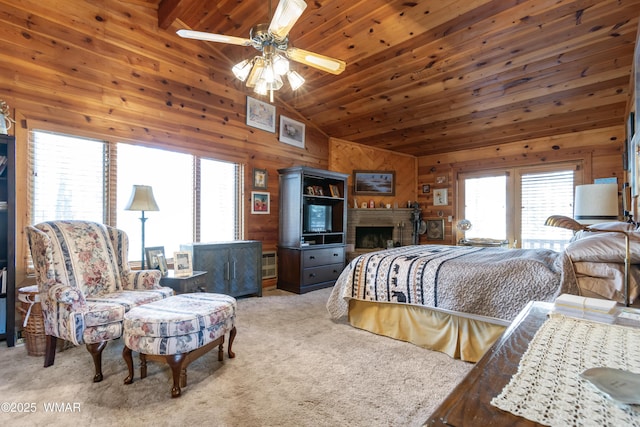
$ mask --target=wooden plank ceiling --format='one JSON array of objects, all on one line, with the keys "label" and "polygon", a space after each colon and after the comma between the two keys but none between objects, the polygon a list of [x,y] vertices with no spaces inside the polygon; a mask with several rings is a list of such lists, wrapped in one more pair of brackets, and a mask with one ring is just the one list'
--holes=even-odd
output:
[{"label": "wooden plank ceiling", "polygon": [[[287,84],[277,93],[278,101],[288,104],[329,136],[418,156],[427,155],[624,124],[630,88],[630,79],[640,6],[640,0],[530,0],[451,0],[443,1],[371,0],[313,0],[290,32],[290,45],[347,61],[346,71],[338,76],[314,70],[300,64],[292,66],[307,80],[302,89],[292,93]],[[157,4],[160,27],[172,31],[178,27],[247,38],[253,25],[269,22],[270,4],[263,0],[146,0]],[[253,48],[183,39],[180,43],[201,43],[204,49],[213,49],[233,64],[258,53]]]}]

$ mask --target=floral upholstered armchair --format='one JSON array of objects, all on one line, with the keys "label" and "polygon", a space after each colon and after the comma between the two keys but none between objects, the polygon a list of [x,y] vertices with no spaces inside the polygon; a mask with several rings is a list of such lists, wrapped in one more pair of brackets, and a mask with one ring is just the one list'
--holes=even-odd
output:
[{"label": "floral upholstered armchair", "polygon": [[102,380],[102,352],[108,341],[122,337],[124,313],[133,307],[165,298],[173,294],[173,289],[159,286],[161,274],[158,270],[131,271],[127,260],[128,240],[126,232],[98,223],[83,221],[50,221],[26,227],[27,234],[34,264],[46,335],[45,368],[54,364],[57,338],[67,340],[76,345],[85,344],[93,359],[95,367],[94,383]]}]

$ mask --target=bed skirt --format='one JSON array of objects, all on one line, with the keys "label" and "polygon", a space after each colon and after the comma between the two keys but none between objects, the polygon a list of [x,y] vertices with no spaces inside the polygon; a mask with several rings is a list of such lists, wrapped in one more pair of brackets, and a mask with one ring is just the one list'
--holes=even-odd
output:
[{"label": "bed skirt", "polygon": [[451,357],[470,362],[477,362],[508,326],[508,322],[490,318],[486,318],[413,305],[385,303],[350,299],[348,318],[351,326],[381,335],[411,343],[427,349],[443,352]]}]

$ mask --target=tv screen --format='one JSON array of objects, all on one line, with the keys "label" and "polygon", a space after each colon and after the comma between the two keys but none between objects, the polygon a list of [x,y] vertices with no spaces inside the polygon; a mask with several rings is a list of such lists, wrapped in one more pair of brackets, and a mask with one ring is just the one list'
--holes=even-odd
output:
[{"label": "tv screen", "polygon": [[310,205],[305,205],[304,226],[303,232],[307,233],[322,232],[332,232],[332,207],[327,205],[316,205],[308,204]]}]

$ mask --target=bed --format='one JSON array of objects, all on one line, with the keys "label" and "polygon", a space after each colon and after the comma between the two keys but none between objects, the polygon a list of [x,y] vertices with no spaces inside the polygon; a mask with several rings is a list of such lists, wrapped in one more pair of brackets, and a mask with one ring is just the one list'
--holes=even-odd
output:
[{"label": "bed", "polygon": [[[327,308],[332,318],[338,319],[348,315],[349,324],[364,330],[414,343],[423,347],[444,352],[453,357],[473,362],[479,359],[529,301],[554,301],[560,294],[565,293],[624,300],[624,235],[611,233],[587,233],[581,235],[562,253],[547,249],[514,249],[487,247],[432,245],[407,246],[362,254],[351,261],[338,278],[327,303]],[[637,295],[638,265],[632,265],[632,301]],[[633,251],[632,264],[640,263],[640,257]],[[636,239],[631,248],[640,247],[640,239]]]}]

